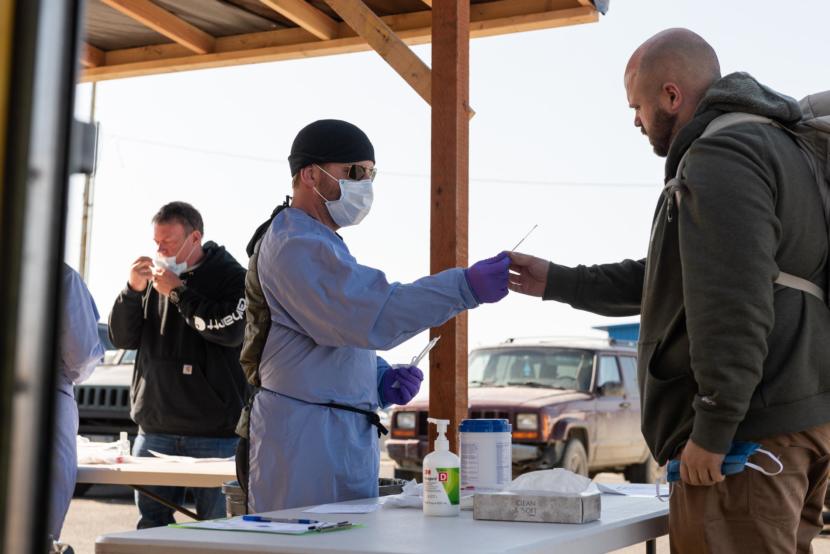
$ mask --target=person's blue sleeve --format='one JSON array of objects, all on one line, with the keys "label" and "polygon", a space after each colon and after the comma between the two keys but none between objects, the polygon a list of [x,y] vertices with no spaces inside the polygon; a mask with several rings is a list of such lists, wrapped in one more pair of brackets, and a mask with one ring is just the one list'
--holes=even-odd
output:
[{"label": "person's blue sleeve", "polygon": [[64,301],[60,333],[60,363],[63,374],[73,383],[79,383],[87,379],[103,357],[104,351],[99,339],[97,327],[100,316],[94,301],[86,286],[78,273],[64,263],[63,280],[63,297]]},{"label": "person's blue sleeve", "polygon": [[389,283],[382,271],[359,264],[347,253],[335,249],[334,245],[318,237],[294,237],[282,245],[272,258],[276,270],[259,269],[260,279],[273,279],[272,288],[280,303],[290,315],[317,344],[334,347],[349,346],[368,349],[388,350],[429,328],[439,326],[459,313],[478,305],[461,269],[451,269],[419,279],[410,284]]},{"label": "person's blue sleeve", "polygon": [[381,381],[384,374],[387,370],[391,369],[391,365],[381,357],[377,355],[377,388],[380,408],[385,408],[392,404],[388,403],[384,400],[382,393],[381,386]]}]

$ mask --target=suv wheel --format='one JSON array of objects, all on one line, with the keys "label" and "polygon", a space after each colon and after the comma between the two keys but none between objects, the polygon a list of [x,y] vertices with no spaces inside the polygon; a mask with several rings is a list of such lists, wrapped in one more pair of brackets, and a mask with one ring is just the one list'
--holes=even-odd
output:
[{"label": "suv wheel", "polygon": [[656,483],[660,476],[660,467],[650,454],[646,461],[642,463],[629,466],[624,469],[624,475],[627,480],[632,483],[647,483],[651,484]]},{"label": "suv wheel", "polygon": [[88,483],[76,483],[73,493],[73,498],[79,498],[83,497],[90,488],[91,488],[92,484]]},{"label": "suv wheel", "polygon": [[582,443],[579,439],[573,438],[567,442],[560,462],[559,467],[569,470],[579,475],[588,476],[588,459],[586,451]]},{"label": "suv wheel", "polygon": [[419,482],[421,481],[422,477],[422,473],[416,471],[394,468],[394,472],[393,474],[395,479],[402,479],[408,481],[414,479]]}]

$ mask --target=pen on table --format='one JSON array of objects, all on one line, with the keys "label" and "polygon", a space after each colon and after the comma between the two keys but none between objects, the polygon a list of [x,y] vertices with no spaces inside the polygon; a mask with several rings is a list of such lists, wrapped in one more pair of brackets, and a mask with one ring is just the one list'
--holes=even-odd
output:
[{"label": "pen on table", "polygon": [[270,517],[257,515],[243,515],[242,518],[244,521],[257,522],[273,522],[278,523],[301,524],[308,524],[306,525],[321,523],[317,520],[305,519],[274,518]]}]

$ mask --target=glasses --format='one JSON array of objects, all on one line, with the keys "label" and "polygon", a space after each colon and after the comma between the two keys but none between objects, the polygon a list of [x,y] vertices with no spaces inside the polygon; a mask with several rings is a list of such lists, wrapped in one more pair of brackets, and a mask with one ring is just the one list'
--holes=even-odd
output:
[{"label": "glasses", "polygon": [[358,181],[367,179],[373,181],[377,173],[377,168],[375,167],[370,168],[357,164],[350,164],[348,167],[348,175],[349,179]]}]

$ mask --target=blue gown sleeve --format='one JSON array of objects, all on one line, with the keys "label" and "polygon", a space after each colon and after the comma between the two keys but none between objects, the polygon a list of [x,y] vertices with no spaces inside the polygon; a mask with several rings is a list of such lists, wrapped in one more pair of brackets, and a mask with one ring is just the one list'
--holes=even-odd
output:
[{"label": "blue gown sleeve", "polygon": [[60,361],[62,373],[73,383],[80,383],[88,377],[103,357],[104,351],[98,336],[97,325],[100,316],[94,301],[86,286],[78,273],[64,263],[63,276],[63,288],[64,301],[60,333]]},{"label": "blue gown sleeve", "polygon": [[377,356],[377,385],[379,404],[381,408],[385,408],[392,404],[386,402],[383,397],[381,387],[381,380],[385,372],[391,368],[390,364],[386,360],[379,356]]},{"label": "blue gown sleeve", "polygon": [[348,346],[377,350],[388,350],[431,327],[439,326],[462,311],[478,306],[461,269],[451,269],[419,279],[410,284],[389,283],[382,271],[360,264],[343,249],[336,249],[333,244],[317,236],[298,236],[284,242],[278,249],[272,259],[277,269],[260,268],[260,279],[271,280],[272,289],[278,301],[303,330],[319,345],[337,347]]}]

